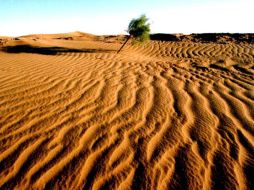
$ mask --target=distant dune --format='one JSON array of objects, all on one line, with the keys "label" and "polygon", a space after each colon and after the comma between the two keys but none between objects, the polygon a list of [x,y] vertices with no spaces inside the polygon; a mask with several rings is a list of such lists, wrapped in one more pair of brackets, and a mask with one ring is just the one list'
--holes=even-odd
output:
[{"label": "distant dune", "polygon": [[205,190],[216,189],[241,190],[254,189],[254,47],[253,34],[201,34],[183,35],[155,34],[151,36],[152,41],[139,45],[128,44],[118,55],[116,52],[124,41],[126,36],[97,36],[80,32],[46,35],[32,35],[13,38],[0,37],[0,190],[15,189],[72,189],[136,189],[155,190],[174,189]]}]

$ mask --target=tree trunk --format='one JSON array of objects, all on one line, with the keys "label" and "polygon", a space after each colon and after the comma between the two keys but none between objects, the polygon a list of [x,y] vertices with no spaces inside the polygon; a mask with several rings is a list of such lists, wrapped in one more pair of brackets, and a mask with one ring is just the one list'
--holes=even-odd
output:
[{"label": "tree trunk", "polygon": [[125,42],[117,52],[117,54],[120,52],[127,43],[128,41],[131,37],[131,36],[130,34]]}]

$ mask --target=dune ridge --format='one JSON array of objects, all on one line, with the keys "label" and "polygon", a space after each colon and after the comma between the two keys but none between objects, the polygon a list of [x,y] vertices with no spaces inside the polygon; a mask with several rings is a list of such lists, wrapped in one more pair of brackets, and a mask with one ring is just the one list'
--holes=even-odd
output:
[{"label": "dune ridge", "polygon": [[[25,36],[17,40],[11,40],[6,44],[10,46],[25,45],[41,47],[64,47],[66,51],[57,50],[52,54],[22,52],[24,48],[12,53],[0,52],[0,185],[0,189],[242,189],[251,189],[254,185],[253,179],[254,171],[254,45],[250,43],[241,44],[233,43],[220,44],[212,42],[205,43],[186,41],[152,41],[142,45],[127,45],[120,54],[114,53],[120,45],[118,37],[96,37],[81,33],[67,34],[72,40],[60,35],[48,36]],[[76,48],[79,52],[68,52],[68,48]],[[87,48],[101,51],[88,52]]]}]

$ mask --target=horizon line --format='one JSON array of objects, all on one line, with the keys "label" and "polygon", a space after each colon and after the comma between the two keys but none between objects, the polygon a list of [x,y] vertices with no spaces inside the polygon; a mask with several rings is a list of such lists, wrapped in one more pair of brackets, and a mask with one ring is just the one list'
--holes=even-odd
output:
[{"label": "horizon line", "polygon": [[[120,35],[128,36],[128,34],[120,33],[116,33],[118,34],[111,33],[99,34],[86,32],[80,31],[76,30],[78,31],[65,32],[53,33],[55,32],[49,33],[28,33],[20,35],[0,35],[0,37],[14,37],[18,38],[21,37],[25,37],[35,35],[55,35],[66,34],[77,33],[81,33],[89,35],[100,36],[107,36],[111,35],[116,36],[122,36]],[[190,33],[178,32],[166,33],[168,32],[152,32],[154,33],[150,33],[150,35],[160,34],[177,35],[185,35],[202,34],[254,34],[254,32],[194,32]]]}]

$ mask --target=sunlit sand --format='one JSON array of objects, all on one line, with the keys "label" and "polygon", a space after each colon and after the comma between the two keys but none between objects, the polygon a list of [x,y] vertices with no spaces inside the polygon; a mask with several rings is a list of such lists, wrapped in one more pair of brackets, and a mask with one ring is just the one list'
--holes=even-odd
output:
[{"label": "sunlit sand", "polygon": [[124,41],[125,36],[96,36],[79,32],[65,34],[24,36],[16,39],[5,37],[1,41],[3,46],[0,55],[0,189],[153,189],[240,189],[250,189],[254,186],[254,44],[249,42],[254,39],[252,35],[233,36],[221,35],[216,37],[209,36],[155,35],[150,42],[134,45],[128,44],[118,55],[116,52]]}]

